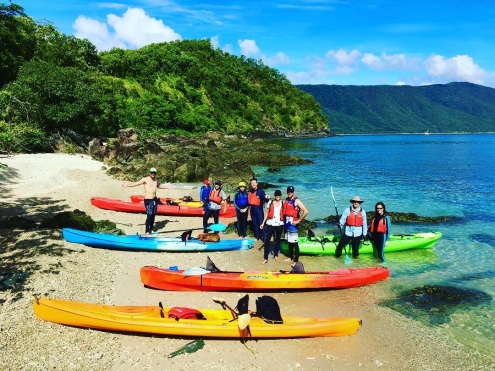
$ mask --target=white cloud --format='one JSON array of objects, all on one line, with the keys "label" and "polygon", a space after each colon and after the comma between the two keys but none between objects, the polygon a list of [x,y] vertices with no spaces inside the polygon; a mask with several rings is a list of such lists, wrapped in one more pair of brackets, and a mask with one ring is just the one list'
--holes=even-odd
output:
[{"label": "white cloud", "polygon": [[340,49],[336,51],[334,50],[329,50],[325,55],[325,56],[328,60],[335,61],[339,64],[346,65],[351,65],[356,63],[357,59],[361,56],[361,52],[355,49],[350,52],[345,51],[344,49]]},{"label": "white cloud", "polygon": [[[143,9],[137,8],[128,8],[122,17],[112,14],[107,15],[107,24],[80,15],[76,20],[73,26],[76,31],[75,36],[79,38],[86,38],[92,42],[96,46],[98,50],[107,50],[113,47],[119,47],[138,48],[152,43],[161,42],[166,42],[181,39],[181,35],[177,33],[169,27],[163,24],[163,21],[148,16]],[[110,32],[108,26],[112,27],[115,32]]]},{"label": "white cloud", "polygon": [[487,72],[478,66],[470,56],[466,55],[458,55],[454,57],[446,59],[446,58],[440,55],[431,55],[424,63],[426,70],[429,76],[444,81],[466,81],[479,84],[483,84],[484,80],[487,76]]},{"label": "white cloud", "polygon": [[241,54],[247,57],[252,58],[261,58],[262,56],[261,52],[259,48],[256,44],[256,40],[245,39],[243,40],[238,40],[238,44],[241,50]]},{"label": "white cloud", "polygon": [[255,40],[245,39],[243,40],[238,40],[238,44],[240,48],[241,54],[249,58],[257,59],[261,59],[266,65],[271,66],[275,66],[283,64],[290,64],[289,58],[286,54],[282,52],[278,52],[275,56],[269,57],[262,53],[260,49],[257,45]]},{"label": "white cloud", "polygon": [[363,57],[361,60],[362,63],[366,65],[370,68],[374,70],[413,70],[417,68],[417,60],[413,58],[408,59],[405,54],[396,54],[390,55],[383,53],[379,56],[372,53],[364,53]]}]

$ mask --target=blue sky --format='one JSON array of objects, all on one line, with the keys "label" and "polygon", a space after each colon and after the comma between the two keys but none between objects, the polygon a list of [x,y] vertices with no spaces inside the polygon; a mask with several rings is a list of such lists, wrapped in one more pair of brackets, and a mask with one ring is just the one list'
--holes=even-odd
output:
[{"label": "blue sky", "polygon": [[62,33],[89,39],[101,51],[116,47],[135,49],[151,43],[184,39],[210,39],[213,45],[230,53],[259,59],[287,76],[293,84],[375,85],[379,84],[396,85],[400,84],[417,85],[466,81],[495,88],[495,6],[492,0],[333,0],[190,0],[134,0],[119,2],[31,0],[13,0],[25,9],[26,14],[38,21],[49,21]]}]

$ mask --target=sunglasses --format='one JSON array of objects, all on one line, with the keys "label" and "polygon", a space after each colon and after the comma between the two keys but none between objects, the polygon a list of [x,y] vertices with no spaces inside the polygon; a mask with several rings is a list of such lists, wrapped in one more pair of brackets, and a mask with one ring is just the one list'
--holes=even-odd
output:
[{"label": "sunglasses", "polygon": [[155,175],[157,173],[155,172],[150,172],[150,174]]}]

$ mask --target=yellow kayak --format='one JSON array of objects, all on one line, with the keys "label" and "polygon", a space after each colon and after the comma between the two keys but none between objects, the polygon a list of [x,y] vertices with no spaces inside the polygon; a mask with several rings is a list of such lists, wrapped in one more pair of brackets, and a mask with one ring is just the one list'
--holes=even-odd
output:
[{"label": "yellow kayak", "polygon": [[[171,308],[164,308],[160,306],[122,306],[102,305],[47,298],[34,298],[33,303],[34,311],[37,317],[43,320],[71,326],[113,331],[147,333],[178,336],[197,337],[230,338],[240,338],[244,337],[230,311],[213,309],[198,309],[206,319],[180,319],[168,318],[168,313]],[[357,318],[312,318],[283,316],[283,324],[268,324],[260,318],[252,317],[249,326],[253,338],[290,338],[332,336],[344,336],[353,335],[361,326],[361,320]]]}]

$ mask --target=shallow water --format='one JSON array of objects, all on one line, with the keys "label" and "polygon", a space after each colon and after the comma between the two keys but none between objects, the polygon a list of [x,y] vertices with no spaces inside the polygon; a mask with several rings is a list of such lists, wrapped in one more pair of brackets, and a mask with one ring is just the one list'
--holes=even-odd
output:
[{"label": "shallow water", "polygon": [[[393,224],[392,234],[442,231],[443,237],[432,249],[386,254],[386,265],[391,269],[390,298],[402,291],[425,285],[441,285],[480,290],[495,298],[495,208],[495,195],[493,191],[495,183],[495,134],[488,134],[351,136],[311,139],[276,140],[283,146],[301,157],[312,160],[313,164],[283,168],[278,172],[270,173],[261,167],[254,169],[260,181],[277,184],[284,194],[288,185],[295,185],[296,193],[310,210],[309,219],[314,220],[336,214],[330,191],[333,187],[339,213],[350,205],[349,201],[355,194],[364,199],[363,208],[371,213],[376,202],[383,201],[390,212],[413,212],[421,216],[436,216],[445,215],[459,217],[456,221],[434,224]],[[495,301],[487,303],[460,307],[449,314],[444,323],[429,325],[441,327],[447,336],[495,357]],[[330,257],[305,257],[312,269],[326,269],[342,266],[343,262]],[[376,264],[372,257],[363,256],[352,262],[352,266],[367,266]],[[322,233],[335,227],[323,223],[316,230]],[[412,314],[418,320],[424,320],[429,314]],[[266,191],[272,196],[274,188]]]}]

